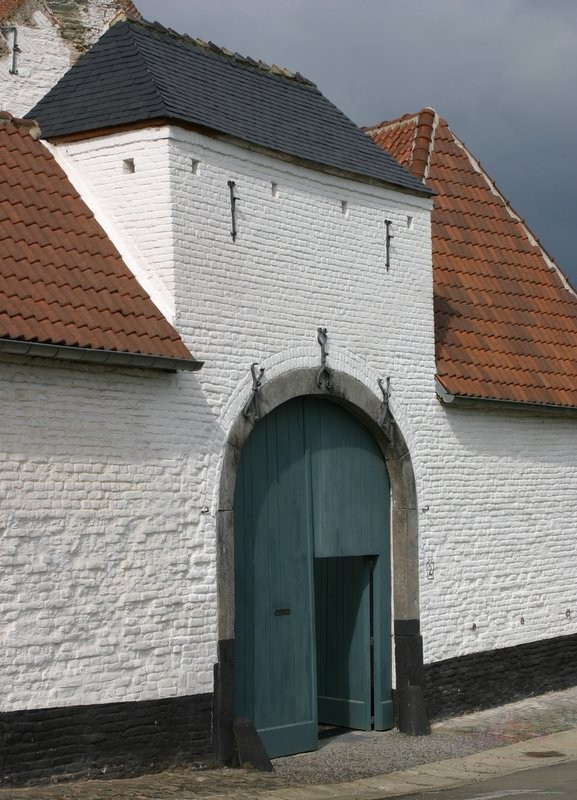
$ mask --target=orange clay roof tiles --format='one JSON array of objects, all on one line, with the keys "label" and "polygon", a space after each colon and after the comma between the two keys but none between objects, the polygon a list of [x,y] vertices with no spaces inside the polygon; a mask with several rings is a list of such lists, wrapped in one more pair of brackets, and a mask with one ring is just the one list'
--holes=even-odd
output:
[{"label": "orange clay roof tiles", "polygon": [[166,320],[126,266],[115,248],[45,146],[34,138],[33,122],[13,119],[7,112],[0,112],[0,184],[5,187],[0,197],[0,338],[79,348],[97,349],[195,362],[176,331]]},{"label": "orange clay roof tiles", "polygon": [[577,298],[571,287],[466,148],[431,108],[424,111],[365,129],[369,136],[435,191],[432,230],[437,377],[448,394],[463,397],[577,408]]}]

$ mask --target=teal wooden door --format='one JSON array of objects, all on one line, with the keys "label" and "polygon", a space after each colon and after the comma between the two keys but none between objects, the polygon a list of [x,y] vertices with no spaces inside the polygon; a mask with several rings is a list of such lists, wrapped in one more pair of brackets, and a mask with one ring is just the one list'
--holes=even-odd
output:
[{"label": "teal wooden door", "polygon": [[[355,654],[338,669],[354,673],[350,687],[366,686],[366,675],[375,670],[375,726],[392,726],[392,706],[390,702],[389,531],[389,487],[384,460],[372,437],[360,422],[337,404],[319,399],[300,398],[282,405],[256,425],[241,454],[235,490],[235,714],[252,718],[270,757],[314,749],[317,744],[317,682],[315,606],[328,609],[326,596],[319,592],[320,572],[315,583],[315,556],[326,562],[337,556],[341,560],[355,589],[346,595],[347,609],[342,611],[350,630],[327,645],[336,652],[348,641]],[[365,652],[368,639],[366,610],[368,600],[362,556],[370,555],[380,561],[379,609],[374,608],[375,664]],[[366,727],[366,700],[362,711],[351,691],[341,694],[342,705],[356,708],[355,727]],[[390,720],[378,721],[377,709],[390,710]],[[325,565],[325,576],[328,581],[335,568]]]},{"label": "teal wooden door", "polygon": [[371,729],[371,676],[372,668],[371,655],[370,560],[360,557],[315,558],[315,595],[318,713],[318,722],[342,727],[367,730]]},{"label": "teal wooden door", "polygon": [[243,449],[235,491],[235,675],[236,715],[252,719],[270,757],[315,749],[317,741],[317,723],[312,606],[312,546],[310,483],[306,460],[307,456],[303,404],[286,404],[258,423]]}]

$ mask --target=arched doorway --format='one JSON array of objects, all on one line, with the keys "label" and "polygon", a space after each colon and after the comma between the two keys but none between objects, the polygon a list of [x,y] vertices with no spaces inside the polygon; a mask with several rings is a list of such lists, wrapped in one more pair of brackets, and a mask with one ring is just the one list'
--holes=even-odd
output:
[{"label": "arched doorway", "polygon": [[300,396],[278,406],[255,426],[241,450],[234,495],[235,633],[235,714],[252,719],[271,758],[316,748],[319,722],[363,729],[392,727],[390,622],[390,494],[388,472],[381,449],[365,426],[346,409],[327,398]]}]

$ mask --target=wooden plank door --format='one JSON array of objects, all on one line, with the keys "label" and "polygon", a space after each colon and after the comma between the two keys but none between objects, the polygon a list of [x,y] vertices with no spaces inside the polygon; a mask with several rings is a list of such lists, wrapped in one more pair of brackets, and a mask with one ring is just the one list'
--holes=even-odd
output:
[{"label": "wooden plank door", "polygon": [[[392,727],[390,673],[389,500],[388,478],[382,453],[366,428],[345,409],[327,400],[300,397],[277,408],[256,425],[241,453],[235,490],[235,714],[252,718],[270,757],[309,750],[317,747],[317,696],[314,573],[315,556],[327,563],[318,567],[316,603],[327,627],[342,629],[324,648],[325,658],[332,659],[339,649],[351,648],[351,657],[334,664],[341,687],[339,695],[325,679],[321,685],[323,716],[330,697],[339,701],[331,705],[349,709],[339,717],[350,727],[367,728],[367,683],[373,668],[375,693],[375,727]],[[370,594],[367,589],[366,556],[376,558],[379,585],[373,589],[374,668],[367,652]],[[328,596],[319,591],[323,581],[341,595],[340,617],[334,617]],[[351,686],[345,693],[344,675]]]},{"label": "wooden plank door", "polygon": [[370,560],[362,557],[335,557],[331,558],[315,558],[315,592],[318,716],[319,722],[342,727],[366,730],[371,729],[371,657]]},{"label": "wooden plank door", "polygon": [[235,672],[236,715],[252,718],[270,757],[315,749],[317,745],[317,721],[312,578],[312,544],[310,482],[305,438],[302,401],[284,405],[258,423],[243,450],[238,472],[235,496],[235,639],[236,643]]}]

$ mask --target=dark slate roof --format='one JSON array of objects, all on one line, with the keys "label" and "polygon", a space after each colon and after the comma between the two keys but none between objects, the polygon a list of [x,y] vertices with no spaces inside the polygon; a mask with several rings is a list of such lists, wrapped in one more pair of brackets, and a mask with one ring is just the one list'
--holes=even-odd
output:
[{"label": "dark slate roof", "polygon": [[111,27],[87,54],[83,56],[27,116],[39,121],[45,139],[150,120],[166,119],[196,126],[236,138],[308,162],[380,181],[425,196],[431,191],[367,137],[360,129],[319,92],[315,86],[298,74],[288,77],[285,72],[175,33],[159,25],[128,20]]}]

